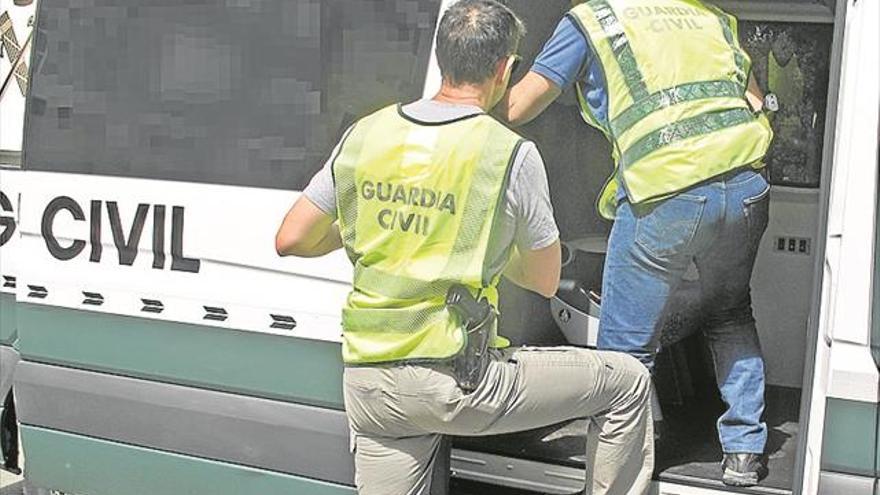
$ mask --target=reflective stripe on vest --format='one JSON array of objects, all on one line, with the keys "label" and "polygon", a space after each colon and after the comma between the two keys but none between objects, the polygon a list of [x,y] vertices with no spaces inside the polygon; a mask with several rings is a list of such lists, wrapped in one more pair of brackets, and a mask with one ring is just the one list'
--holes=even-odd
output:
[{"label": "reflective stripe on vest", "polygon": [[619,187],[623,187],[630,202],[635,204],[660,199],[721,174],[746,165],[759,167],[772,139],[772,131],[766,118],[753,114],[745,96],[751,61],[738,42],[736,19],[720,10],[693,0],[591,0],[571,10],[569,14],[589,43],[603,69],[608,97],[608,122],[598,123],[584,100],[580,98],[582,115],[588,123],[600,129],[612,143],[615,169],[598,199],[599,212],[606,218],[614,218]]},{"label": "reflective stripe on vest", "polygon": [[[508,178],[509,168],[522,139],[487,115],[482,114],[437,125],[417,122],[405,117],[398,107],[388,107],[359,121],[345,139],[332,167],[336,184],[338,217],[344,245],[354,266],[353,289],[343,310],[343,360],[350,364],[443,359],[456,355],[465,342],[465,335],[445,309],[445,295],[452,283],[464,284],[497,306],[497,284],[501,273],[488,273],[486,256],[494,224]],[[496,346],[507,342],[498,338]]]}]

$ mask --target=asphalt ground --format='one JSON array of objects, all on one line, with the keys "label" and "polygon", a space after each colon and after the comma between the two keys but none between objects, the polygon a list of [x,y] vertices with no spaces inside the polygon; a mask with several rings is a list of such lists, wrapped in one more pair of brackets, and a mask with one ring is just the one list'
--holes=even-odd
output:
[{"label": "asphalt ground", "polygon": [[21,495],[22,493],[23,478],[20,476],[14,475],[5,471],[0,470],[0,495]]},{"label": "asphalt ground", "polygon": [[[529,492],[465,481],[454,478],[450,480],[450,491],[449,495],[540,495],[533,492]],[[23,477],[1,470],[0,471],[0,495],[23,495]]]},{"label": "asphalt ground", "polygon": [[[488,485],[453,480],[451,484],[450,495],[538,495],[531,492],[527,492],[516,490],[499,488]],[[0,495],[23,495],[23,478],[4,471],[0,470]]]}]

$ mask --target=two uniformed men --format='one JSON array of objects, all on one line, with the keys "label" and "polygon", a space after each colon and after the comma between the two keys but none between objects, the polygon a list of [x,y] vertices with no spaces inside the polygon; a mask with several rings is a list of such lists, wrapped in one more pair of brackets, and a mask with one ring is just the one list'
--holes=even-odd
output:
[{"label": "two uniformed men", "polygon": [[[561,24],[526,78],[505,95],[524,27],[515,14],[495,0],[462,0],[445,12],[437,32],[437,57],[443,80],[439,93],[431,99],[386,108],[355,122],[287,215],[275,240],[279,254],[315,257],[343,247],[354,265],[353,289],[343,310],[344,395],[355,455],[357,489],[363,495],[428,494],[442,435],[491,435],[541,427],[576,418],[591,418],[598,439],[586,491],[597,494],[646,493],[654,466],[649,373],[655,351],[660,310],[691,260],[695,260],[716,309],[708,335],[715,355],[720,389],[730,408],[718,423],[725,451],[725,482],[745,485],[757,480],[757,462],[767,435],[760,417],[763,406],[763,369],[749,301],[748,284],[757,245],[767,221],[767,184],[756,170],[773,134],[748,101],[749,60],[736,41],[736,20],[697,1],[661,0],[667,18],[633,0],[593,0],[574,9]],[[572,348],[511,348],[490,324],[488,362],[473,387],[461,386],[459,358],[475,337],[446,303],[450,287],[464,287],[468,296],[497,307],[500,276],[549,298],[559,284],[560,250],[543,163],[537,148],[487,114],[502,100],[497,113],[516,125],[537,116],[570,83],[577,83],[585,120],[603,132],[613,144],[616,169],[600,197],[600,213],[615,220],[606,266],[600,346],[618,353]]]}]

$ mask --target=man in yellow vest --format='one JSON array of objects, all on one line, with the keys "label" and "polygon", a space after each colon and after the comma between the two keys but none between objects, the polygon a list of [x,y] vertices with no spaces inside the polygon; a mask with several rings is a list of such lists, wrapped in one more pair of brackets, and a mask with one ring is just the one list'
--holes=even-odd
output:
[{"label": "man in yellow vest", "polygon": [[728,407],[717,423],[723,450],[723,482],[744,487],[756,484],[765,471],[763,456],[768,429],[761,419],[764,406],[764,367],[752,312],[749,285],[757,248],[768,221],[769,186],[759,171],[773,134],[765,117],[760,113],[762,98],[750,70],[750,59],[737,40],[737,20],[714,6],[695,0],[577,0],[533,64],[531,71],[511,89],[497,113],[516,126],[535,118],[573,82],[584,119],[610,140],[615,167],[597,203],[602,217],[614,219],[604,273],[599,348],[629,352],[651,368],[658,347],[659,321],[667,302],[692,260],[699,269],[707,320],[705,332],[713,352],[718,386]]},{"label": "man in yellow vest", "polygon": [[[465,0],[452,6],[443,16],[437,33],[437,57],[444,83],[434,99],[387,107],[356,122],[346,133],[323,170],[318,173],[284,219],[275,240],[278,253],[309,257],[344,248],[354,266],[353,288],[342,314],[345,405],[352,433],[357,489],[363,495],[428,494],[432,483],[432,470],[443,435],[478,436],[532,429],[576,418],[593,418],[598,445],[586,491],[596,494],[647,493],[653,465],[653,440],[650,407],[650,378],[644,366],[626,354],[571,348],[507,348],[506,340],[496,335],[493,316],[498,300],[497,285],[502,274],[518,285],[549,297],[556,293],[560,271],[560,250],[543,163],[536,147],[486,114],[505,94],[524,26],[511,10],[494,0]],[[461,311],[455,301],[465,301],[480,311]],[[484,340],[491,345],[472,354],[473,345]],[[481,314],[475,326],[464,314]]]}]

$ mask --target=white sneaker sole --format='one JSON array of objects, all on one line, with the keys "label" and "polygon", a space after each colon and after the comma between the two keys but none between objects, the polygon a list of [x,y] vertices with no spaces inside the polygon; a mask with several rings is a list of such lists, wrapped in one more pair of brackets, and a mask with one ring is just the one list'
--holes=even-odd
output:
[{"label": "white sneaker sole", "polygon": [[745,487],[753,486],[758,484],[758,472],[751,472],[743,473],[731,470],[732,469],[725,468],[723,474],[722,480],[724,484],[732,486]]}]

